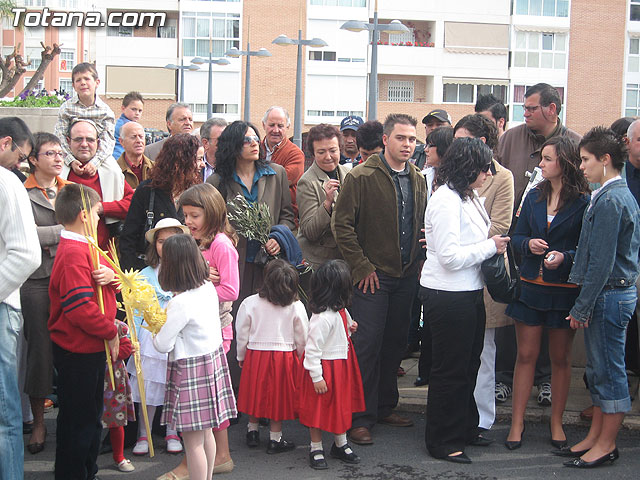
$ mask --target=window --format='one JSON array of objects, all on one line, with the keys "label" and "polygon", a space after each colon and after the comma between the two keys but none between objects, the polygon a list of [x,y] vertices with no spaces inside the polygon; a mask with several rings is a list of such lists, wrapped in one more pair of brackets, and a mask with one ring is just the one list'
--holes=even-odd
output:
[{"label": "window", "polygon": [[512,62],[512,67],[543,68],[549,68],[562,69],[566,68],[567,35],[555,33],[525,32],[520,31],[516,33],[516,39]]},{"label": "window", "polygon": [[46,0],[24,0],[24,6],[46,6]]},{"label": "window", "polygon": [[631,73],[636,73],[640,72],[640,39],[633,38],[629,40],[628,62],[627,71]]},{"label": "window", "polygon": [[239,31],[240,15],[231,13],[183,12],[183,55],[205,57],[209,55],[210,43],[213,57],[222,57],[227,50],[233,47],[239,48],[240,30]]},{"label": "window", "polygon": [[[33,90],[39,91],[44,89],[44,80],[42,79],[41,78],[38,82],[32,89]],[[25,77],[24,82],[24,87],[26,87],[32,77]]]},{"label": "window", "polygon": [[630,20],[633,21],[640,21],[640,0],[630,0]]},{"label": "window", "polygon": [[569,11],[569,0],[514,0],[514,14],[519,15],[545,16],[568,17]]},{"label": "window", "polygon": [[159,26],[157,29],[157,38],[176,38],[177,26],[177,19],[167,19],[164,26]]},{"label": "window", "polygon": [[388,83],[388,102],[414,102],[414,81],[402,81],[390,80]]},{"label": "window", "polygon": [[31,71],[31,70],[35,71],[41,65],[41,55],[42,49],[41,42],[44,42],[45,36],[44,27],[40,27],[30,28],[24,28],[24,56],[27,61],[31,61],[31,65],[27,66],[27,70]]},{"label": "window", "polygon": [[[332,51],[309,51],[309,59],[315,61],[336,61],[336,52]],[[340,61],[350,61],[350,59],[340,59]]]},{"label": "window", "polygon": [[483,95],[492,94],[506,104],[508,99],[507,97],[508,87],[505,85],[477,85],[476,87],[477,91],[476,100],[477,101],[478,96]]},{"label": "window", "polygon": [[447,103],[474,103],[474,85],[470,84],[445,84],[443,91],[443,101]]},{"label": "window", "polygon": [[640,113],[640,84],[627,84],[626,87],[625,115],[626,116],[638,116]]},{"label": "window", "polygon": [[414,29],[410,28],[408,32],[403,32],[396,34],[389,34],[389,43],[403,43],[408,42],[415,43],[415,36]]},{"label": "window", "polygon": [[38,69],[41,63],[41,56],[42,48],[37,49],[31,48],[26,48],[25,46],[25,51],[26,61],[31,63],[26,67],[29,71],[33,70],[34,71]]},{"label": "window", "polygon": [[[232,114],[238,114],[238,104],[212,104],[212,113],[221,114],[225,113]],[[190,108],[193,113],[207,114],[207,104],[205,103],[203,104],[189,104]]]},{"label": "window", "polygon": [[71,50],[62,50],[59,56],[60,65],[59,70],[62,71],[72,71],[75,64],[75,52]]},{"label": "window", "polygon": [[133,37],[133,27],[129,26],[120,26],[118,27],[107,27],[107,36],[124,37]]},{"label": "window", "polygon": [[308,110],[307,113],[308,116],[320,116],[320,110]]},{"label": "window", "polygon": [[72,80],[67,78],[61,78],[60,81],[59,85],[59,89],[60,91],[64,91],[66,93],[72,94],[73,92]]},{"label": "window", "polygon": [[330,6],[336,6],[357,7],[366,7],[366,0],[311,0],[310,3],[311,5]]},{"label": "window", "polygon": [[[511,110],[512,112],[512,120],[518,122],[524,122],[524,96],[526,91],[531,85],[514,85],[513,90],[513,101]],[[564,87],[555,87],[558,92],[563,105],[564,105],[565,101],[564,96]],[[565,109],[561,109],[561,116],[564,116]]]}]

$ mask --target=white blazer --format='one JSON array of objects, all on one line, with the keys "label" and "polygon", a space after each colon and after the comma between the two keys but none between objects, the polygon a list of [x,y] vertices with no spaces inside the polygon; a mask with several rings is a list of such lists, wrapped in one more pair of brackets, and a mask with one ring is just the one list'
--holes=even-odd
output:
[{"label": "white blazer", "polygon": [[420,283],[424,287],[438,290],[453,291],[469,291],[480,290],[485,286],[480,267],[482,262],[496,253],[495,241],[487,238],[491,221],[475,191],[472,198],[462,201],[458,193],[446,185],[442,185],[432,194],[425,213],[425,231],[427,246],[427,258],[422,269]]}]

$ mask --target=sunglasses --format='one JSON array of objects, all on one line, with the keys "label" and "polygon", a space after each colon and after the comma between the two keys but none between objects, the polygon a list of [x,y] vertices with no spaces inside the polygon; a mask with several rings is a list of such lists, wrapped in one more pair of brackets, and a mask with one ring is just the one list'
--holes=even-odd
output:
[{"label": "sunglasses", "polygon": [[244,138],[243,143],[248,145],[254,142],[259,143],[260,141],[259,137],[257,136],[244,136]]},{"label": "sunglasses", "polygon": [[492,166],[493,168],[493,163],[491,162],[485,165],[481,168],[481,172],[486,173],[488,173],[491,169],[493,172]]}]

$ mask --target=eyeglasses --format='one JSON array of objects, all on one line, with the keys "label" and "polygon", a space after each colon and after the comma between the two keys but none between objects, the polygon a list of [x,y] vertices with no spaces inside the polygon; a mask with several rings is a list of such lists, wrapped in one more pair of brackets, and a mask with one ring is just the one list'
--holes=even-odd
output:
[{"label": "eyeglasses", "polygon": [[96,142],[98,138],[86,137],[75,137],[70,140],[76,143],[81,144],[85,142],[88,144],[92,144]]},{"label": "eyeglasses", "polygon": [[260,140],[258,136],[244,136],[244,138],[243,143],[246,145],[250,144],[254,142],[259,143],[260,141]]},{"label": "eyeglasses", "polygon": [[532,114],[539,108],[541,108],[541,105],[537,105],[533,106],[525,106],[523,107],[525,111]]},{"label": "eyeglasses", "polygon": [[65,155],[63,151],[56,151],[50,150],[48,151],[39,153],[39,155],[42,155],[48,158],[48,159],[52,159],[56,157],[56,156],[60,158],[64,158],[64,154]]},{"label": "eyeglasses", "polygon": [[429,148],[436,147],[436,145],[434,144],[429,143],[427,144],[426,145],[427,150]]},{"label": "eyeglasses", "polygon": [[492,162],[490,162],[482,167],[481,170],[483,173],[487,173],[491,170],[492,164]]},{"label": "eyeglasses", "polygon": [[20,162],[26,162],[28,161],[28,157],[21,149],[13,139],[12,138],[12,143],[19,152],[20,156],[19,157]]}]

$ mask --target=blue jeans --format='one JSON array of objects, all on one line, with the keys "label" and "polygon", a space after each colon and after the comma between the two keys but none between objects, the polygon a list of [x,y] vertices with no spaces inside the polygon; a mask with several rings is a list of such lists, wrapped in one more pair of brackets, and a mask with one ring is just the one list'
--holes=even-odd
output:
[{"label": "blue jeans", "polygon": [[0,464],[0,480],[23,479],[24,451],[22,433],[22,415],[17,376],[17,358],[16,354],[19,335],[22,325],[22,318],[19,311],[5,303],[0,303],[0,450],[2,457]]},{"label": "blue jeans", "polygon": [[631,402],[629,394],[625,364],[625,351],[626,329],[636,306],[637,292],[635,286],[626,288],[605,289],[598,295],[589,325],[585,330],[585,343],[587,354],[586,376],[591,394],[593,405],[600,407],[603,413],[610,414],[628,412],[631,408]]}]

